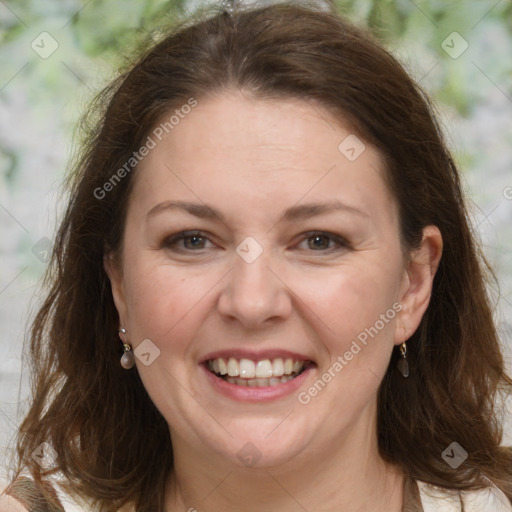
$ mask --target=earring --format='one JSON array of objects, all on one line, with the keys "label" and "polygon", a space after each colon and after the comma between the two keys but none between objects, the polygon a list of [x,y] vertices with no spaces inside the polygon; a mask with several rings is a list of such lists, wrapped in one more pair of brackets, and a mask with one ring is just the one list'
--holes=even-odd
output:
[{"label": "earring", "polygon": [[126,333],[126,329],[122,326],[118,331],[120,337],[123,343],[124,352],[120,360],[121,366],[127,370],[132,368],[135,362],[133,353],[129,344],[125,342],[124,336]]},{"label": "earring", "polygon": [[397,365],[398,369],[404,378],[407,378],[409,375],[409,365],[406,356],[407,350],[405,341],[400,347],[401,357],[398,362]]}]

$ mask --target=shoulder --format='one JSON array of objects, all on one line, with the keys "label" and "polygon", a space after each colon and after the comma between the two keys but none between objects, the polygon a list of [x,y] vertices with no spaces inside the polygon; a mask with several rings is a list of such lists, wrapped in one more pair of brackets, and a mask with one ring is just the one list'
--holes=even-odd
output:
[{"label": "shoulder", "polygon": [[14,498],[8,493],[10,489],[10,482],[0,477],[0,512],[28,512],[28,509],[18,500]]},{"label": "shoulder", "polygon": [[15,481],[11,482],[2,481],[0,488],[0,512],[66,512],[55,490],[49,482],[38,483],[34,482],[31,478],[21,474]]},{"label": "shoulder", "polygon": [[3,494],[3,489],[0,495],[0,512],[28,512],[28,509],[23,506],[18,500],[7,495]]},{"label": "shoulder", "polygon": [[444,512],[480,512],[484,510],[491,512],[512,512],[512,503],[501,490],[494,486],[474,491],[463,491],[443,489],[420,481],[417,481],[424,512],[437,512],[441,510]]},{"label": "shoulder", "polygon": [[[24,474],[11,483],[0,478],[0,512],[97,512],[101,509],[91,501],[84,501],[67,493],[62,486],[62,479],[57,475],[53,475],[46,480],[42,486],[34,482],[30,475]],[[126,505],[118,512],[135,512],[134,506]]]}]

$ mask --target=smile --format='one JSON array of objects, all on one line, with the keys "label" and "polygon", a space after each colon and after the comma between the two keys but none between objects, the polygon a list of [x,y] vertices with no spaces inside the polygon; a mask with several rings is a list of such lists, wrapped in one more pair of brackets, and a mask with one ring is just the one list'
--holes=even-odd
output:
[{"label": "smile", "polygon": [[227,358],[217,358],[206,361],[206,366],[210,372],[231,384],[248,387],[261,387],[276,386],[287,382],[297,377],[312,363],[308,361],[285,358],[263,359],[255,361],[245,358],[238,359],[234,357]]}]

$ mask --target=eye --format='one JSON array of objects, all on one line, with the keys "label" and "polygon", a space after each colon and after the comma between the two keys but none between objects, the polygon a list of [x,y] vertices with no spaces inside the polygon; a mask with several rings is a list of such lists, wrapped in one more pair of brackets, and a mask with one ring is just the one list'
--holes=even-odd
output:
[{"label": "eye", "polygon": [[314,251],[319,252],[331,252],[338,249],[343,248],[348,248],[348,243],[342,237],[328,233],[324,232],[310,232],[306,234],[306,238],[302,241],[308,242],[308,248]]},{"label": "eye", "polygon": [[[180,250],[191,251],[205,249],[205,244],[208,240],[202,232],[183,232],[165,239],[162,245],[164,247],[169,248],[180,251]],[[184,246],[180,246],[180,242],[184,241]]]},{"label": "eye", "polygon": [[[163,242],[161,246],[175,251],[188,252],[196,252],[208,248],[207,243],[211,243],[204,233],[199,231],[182,232],[167,238]],[[340,236],[325,232],[315,231],[313,232],[305,233],[305,237],[299,245],[307,241],[307,249],[317,252],[330,252],[350,247],[348,242]]]}]

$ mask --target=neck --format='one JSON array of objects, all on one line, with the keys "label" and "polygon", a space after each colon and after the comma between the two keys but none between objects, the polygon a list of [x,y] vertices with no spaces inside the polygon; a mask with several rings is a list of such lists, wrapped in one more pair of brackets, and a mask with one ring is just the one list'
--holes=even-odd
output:
[{"label": "neck", "polygon": [[382,510],[397,512],[402,511],[404,478],[400,469],[384,461],[379,455],[375,430],[362,427],[366,422],[361,425],[355,425],[347,435],[340,436],[341,441],[326,447],[319,442],[317,446],[309,446],[298,456],[284,464],[263,468],[245,468],[231,464],[224,458],[191,447],[173,433],[173,445],[175,456],[175,468],[168,480],[166,499],[166,512],[182,511],[193,512],[224,512],[228,510],[243,510],[247,512],[259,512],[264,508],[285,512],[314,510],[318,512],[326,512],[334,510],[348,510],[355,512]]}]

